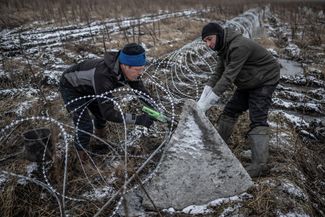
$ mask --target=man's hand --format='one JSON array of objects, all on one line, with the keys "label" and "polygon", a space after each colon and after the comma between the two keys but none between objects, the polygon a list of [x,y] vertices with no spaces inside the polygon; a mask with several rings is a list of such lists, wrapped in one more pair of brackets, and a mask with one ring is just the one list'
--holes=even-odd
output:
[{"label": "man's hand", "polygon": [[206,112],[209,108],[213,106],[219,101],[220,97],[215,94],[212,90],[212,87],[211,90],[204,96],[201,95],[200,99],[197,104],[200,109],[204,112]]},{"label": "man's hand", "polygon": [[140,125],[144,126],[148,128],[153,124],[153,120],[146,114],[140,114],[142,115],[137,115],[136,118],[135,123],[136,125]]},{"label": "man's hand", "polygon": [[212,87],[211,87],[207,85],[205,85],[201,95],[199,101],[207,96],[207,95],[211,90],[212,92]]}]

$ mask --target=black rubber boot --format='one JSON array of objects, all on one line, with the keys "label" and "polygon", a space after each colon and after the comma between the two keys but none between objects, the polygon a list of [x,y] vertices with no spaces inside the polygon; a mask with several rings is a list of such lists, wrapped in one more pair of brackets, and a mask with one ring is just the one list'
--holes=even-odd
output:
[{"label": "black rubber boot", "polygon": [[95,136],[96,136],[102,139],[105,139],[106,135],[106,133],[105,128],[101,128],[103,129],[95,129]]},{"label": "black rubber boot", "polygon": [[250,143],[251,147],[252,159],[252,163],[246,167],[248,174],[252,177],[264,176],[268,169],[267,167],[267,163],[269,156],[269,138],[270,140],[269,131],[269,127],[263,126],[259,126],[254,128],[248,133],[248,142]]},{"label": "black rubber boot", "polygon": [[239,118],[235,118],[222,114],[219,119],[217,123],[217,130],[220,135],[228,145],[229,139],[233,131],[235,125],[238,119]]},{"label": "black rubber boot", "polygon": [[[100,154],[107,154],[109,152],[109,148],[107,144],[103,143],[103,142],[96,138],[93,138],[93,142],[91,144],[91,150],[93,153]],[[101,128],[103,129],[95,129],[95,131],[94,135],[103,140],[106,142],[106,132],[105,128]]]}]

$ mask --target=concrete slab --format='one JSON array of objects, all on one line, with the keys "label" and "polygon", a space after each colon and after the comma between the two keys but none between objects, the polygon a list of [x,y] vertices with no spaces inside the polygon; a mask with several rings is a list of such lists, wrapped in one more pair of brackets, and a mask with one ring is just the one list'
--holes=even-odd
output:
[{"label": "concrete slab", "polygon": [[[253,183],[250,177],[239,161],[233,154],[204,113],[197,109],[196,102],[191,100],[186,102],[178,126],[166,147],[166,151],[155,176],[147,183],[144,186],[149,195],[159,209],[164,209],[172,207],[177,210],[181,210],[190,205],[196,205],[205,204],[218,198],[228,197],[239,194],[247,190]],[[144,193],[138,190],[132,193],[142,198],[142,205],[147,209],[154,209],[153,205]],[[126,195],[126,199],[131,196]]]}]

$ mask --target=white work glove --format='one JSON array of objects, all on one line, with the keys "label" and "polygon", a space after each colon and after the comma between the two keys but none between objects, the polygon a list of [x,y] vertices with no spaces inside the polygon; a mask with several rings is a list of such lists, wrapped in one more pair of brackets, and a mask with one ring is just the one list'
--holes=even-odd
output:
[{"label": "white work glove", "polygon": [[209,108],[213,106],[219,101],[220,97],[215,94],[212,90],[211,88],[211,92],[210,90],[205,97],[201,97],[197,104],[199,108],[200,109],[204,112],[206,112]]},{"label": "white work glove", "polygon": [[212,91],[212,87],[211,87],[207,85],[205,85],[201,95],[199,101],[203,99],[205,97],[206,97],[209,92]]}]

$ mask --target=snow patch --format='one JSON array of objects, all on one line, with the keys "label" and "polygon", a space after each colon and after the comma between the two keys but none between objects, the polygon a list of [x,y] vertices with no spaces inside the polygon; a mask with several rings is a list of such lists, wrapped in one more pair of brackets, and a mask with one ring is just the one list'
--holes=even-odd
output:
[{"label": "snow patch", "polygon": [[110,197],[114,191],[113,188],[109,186],[104,186],[106,187],[98,188],[94,188],[93,191],[87,192],[82,195],[84,197],[93,200],[99,200]]},{"label": "snow patch", "polygon": [[46,100],[51,101],[52,101],[59,98],[60,96],[60,94],[58,92],[52,91],[50,92],[49,93],[47,97],[46,95]]},{"label": "snow patch", "polygon": [[32,173],[36,170],[38,169],[38,164],[36,162],[32,162],[26,166],[27,174],[28,177],[31,177]]},{"label": "snow patch", "polygon": [[[299,110],[307,112],[312,112],[321,114],[323,113],[322,109],[323,109],[321,105],[317,102],[298,102],[294,101],[277,98],[274,98],[273,101],[273,105],[275,105],[281,108],[292,109],[290,110],[296,111],[294,110]],[[298,99],[293,99],[291,100],[296,100],[298,101]],[[308,99],[307,96],[306,99]]]},{"label": "snow patch", "polygon": [[276,187],[277,185],[275,181],[276,180],[270,179],[265,179],[267,180],[263,180],[259,183],[261,184],[265,184],[271,187]]},{"label": "snow patch", "polygon": [[304,213],[299,213],[291,212],[284,214],[280,211],[277,212],[277,217],[310,217],[310,216]]},{"label": "snow patch", "polygon": [[16,108],[14,112],[18,115],[16,116],[23,116],[28,110],[32,108],[33,102],[34,101],[27,101],[20,103],[20,105]]},{"label": "snow patch", "polygon": [[0,174],[0,193],[3,189],[2,190],[3,187],[7,181],[8,180],[8,176],[4,174]]},{"label": "snow patch", "polygon": [[161,211],[171,214],[176,213],[176,210],[173,208],[169,208],[168,209],[164,209]]},{"label": "snow patch", "polygon": [[301,188],[288,180],[287,181],[286,179],[282,181],[281,184],[280,188],[285,192],[292,196],[303,200],[306,201],[308,200],[308,196],[305,194]]},{"label": "snow patch", "polygon": [[267,50],[271,53],[273,57],[278,58],[279,56],[276,50],[272,48],[267,48]]},{"label": "snow patch", "polygon": [[185,127],[187,130],[186,135],[178,141],[178,145],[172,147],[171,146],[170,151],[176,152],[175,153],[180,156],[185,153],[190,155],[194,157],[195,158],[199,158],[201,155],[201,150],[204,150],[204,146],[202,142],[202,138],[203,134],[202,134],[201,130],[195,121],[193,116],[188,116],[187,119]]},{"label": "snow patch", "polygon": [[301,51],[299,47],[295,44],[290,42],[288,46],[285,49],[285,50],[290,57],[295,58],[299,58]]},{"label": "snow patch", "polygon": [[[198,215],[207,214],[215,212],[213,208],[217,207],[224,204],[232,202],[239,202],[252,198],[253,196],[247,193],[243,193],[241,194],[226,198],[220,198],[212,201],[206,204],[200,205],[191,205],[185,208],[181,211],[177,211],[173,208],[164,209],[163,212],[170,213],[168,214],[181,213],[190,214],[194,215]],[[233,207],[229,207],[223,211],[223,216],[227,216],[227,214],[231,213],[237,209],[242,206],[239,204],[237,204]]]},{"label": "snow patch", "polygon": [[288,122],[292,124],[296,127],[309,127],[309,123],[308,123],[302,118],[295,115],[292,115],[287,113],[283,111],[274,111],[274,113],[284,117]]},{"label": "snow patch", "polygon": [[43,82],[50,85],[58,85],[62,74],[63,73],[62,71],[50,70],[45,70],[43,73]]},{"label": "snow patch", "polygon": [[243,194],[232,196],[233,197],[224,198],[220,198],[210,202],[209,205],[209,206],[214,207],[219,206],[223,204],[231,202],[240,201],[246,200],[252,198],[252,195],[251,195],[247,193],[241,193]]},{"label": "snow patch", "polygon": [[213,211],[213,210],[208,208],[208,205],[192,205],[187,207],[182,210],[182,213],[195,215],[200,214],[205,214],[212,213]]},{"label": "snow patch", "polygon": [[15,96],[13,95],[25,96],[29,98],[31,98],[38,95],[38,90],[30,87],[30,88],[19,88],[4,89],[0,90],[0,95],[5,97],[8,96]]},{"label": "snow patch", "polygon": [[284,149],[288,150],[288,147],[291,153],[294,150],[290,149],[293,147],[292,140],[292,136],[287,133],[282,131],[283,132],[280,132],[271,137],[270,142],[270,146],[276,149],[278,148],[280,149]]},{"label": "snow patch", "polygon": [[238,211],[238,209],[242,206],[239,204],[237,204],[233,207],[228,207],[225,209],[224,210],[220,215],[219,217],[224,217],[233,216],[232,214],[237,211]]},{"label": "snow patch", "polygon": [[[32,162],[26,166],[26,168],[27,176],[25,177],[30,177],[28,178],[32,177],[32,173],[38,169],[38,164],[36,162]],[[26,185],[27,183],[27,179],[22,177],[21,177],[17,180],[17,184],[18,183],[22,185]]]}]

